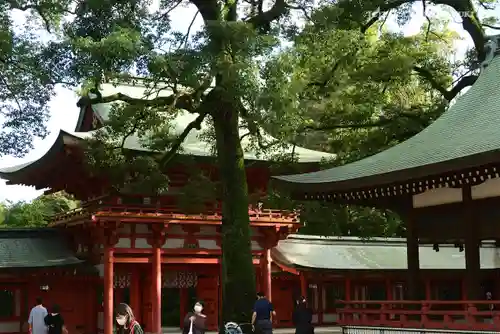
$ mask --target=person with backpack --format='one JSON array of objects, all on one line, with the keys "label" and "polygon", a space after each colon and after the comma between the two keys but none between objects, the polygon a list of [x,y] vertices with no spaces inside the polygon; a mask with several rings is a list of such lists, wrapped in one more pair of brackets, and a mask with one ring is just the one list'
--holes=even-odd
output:
[{"label": "person with backpack", "polygon": [[144,334],[143,330],[139,323],[136,320],[132,310],[129,305],[124,303],[120,303],[117,307],[115,312],[117,317],[115,318],[117,326],[116,330],[116,334]]},{"label": "person with backpack", "polygon": [[57,304],[52,307],[51,311],[44,319],[45,325],[47,326],[48,330],[48,334],[68,334],[68,332],[64,324],[64,320],[60,313],[60,308]]}]

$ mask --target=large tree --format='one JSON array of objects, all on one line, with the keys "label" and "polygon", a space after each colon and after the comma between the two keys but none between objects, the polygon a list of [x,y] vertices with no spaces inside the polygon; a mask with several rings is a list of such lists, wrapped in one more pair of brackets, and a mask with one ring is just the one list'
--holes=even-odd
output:
[{"label": "large tree", "polygon": [[[268,125],[269,115],[287,111],[275,105],[280,100],[269,98],[267,90],[273,71],[262,71],[261,63],[271,59],[282,41],[295,36],[299,29],[291,14],[296,13],[309,22],[313,0],[161,0],[157,9],[151,11],[146,0],[74,0],[6,0],[0,6],[4,19],[11,10],[29,10],[55,37],[46,44],[35,43],[29,34],[19,35],[13,30],[11,20],[2,26],[2,43],[9,47],[1,50],[2,73],[13,73],[3,78],[1,99],[6,102],[2,110],[16,117],[16,110],[39,111],[35,124],[41,124],[47,100],[53,85],[58,82],[88,82],[86,90],[95,89],[103,79],[124,81],[135,75],[149,79],[151,94],[168,86],[172,93],[167,96],[145,99],[118,94],[110,96],[92,95],[84,103],[124,102],[113,109],[106,133],[101,131],[92,145],[96,162],[111,161],[106,167],[121,161],[132,169],[127,175],[153,185],[165,180],[151,176],[171,162],[185,137],[192,129],[207,126],[217,152],[223,207],[223,320],[247,321],[255,291],[255,282],[251,256],[248,210],[249,199],[239,129],[245,125],[258,146],[265,147],[259,126]],[[335,101],[337,71],[343,64],[353,62],[367,37],[363,35],[390,10],[397,10],[404,15],[414,0],[386,0],[372,1],[344,0],[322,2],[316,15],[324,17],[323,23],[306,28],[305,35],[340,30],[352,43],[339,58],[335,44],[325,44],[322,53],[330,50],[336,56],[323,58],[322,63],[314,55],[307,66],[318,66],[318,69],[307,69],[304,75],[317,90],[306,93],[307,99],[321,101],[323,96],[328,96],[328,103]],[[449,80],[437,74],[433,63],[424,61],[415,54],[404,63],[449,101],[464,87],[474,83],[475,75],[466,76],[449,89]],[[462,14],[464,29],[470,33],[475,45],[474,61],[483,59],[485,35],[471,0],[436,0],[425,5],[446,5]],[[187,3],[196,7],[204,23],[203,30],[192,37],[171,30],[170,16],[174,8]],[[128,152],[115,149],[125,136],[137,132],[157,150],[166,152],[160,157],[129,156]],[[181,110],[199,115],[179,137],[171,138],[169,121]],[[317,111],[308,127],[344,125],[366,120],[348,119],[333,124],[331,118],[321,119],[321,113],[328,111],[328,105],[317,104]],[[18,121],[6,126],[25,128],[27,137],[34,133],[21,116]],[[295,113],[297,100],[285,95],[281,103]],[[292,138],[293,131],[275,131],[274,136],[283,140]],[[399,118],[398,110],[385,110],[390,118]],[[9,143],[7,136],[3,141],[10,147],[28,142]],[[397,71],[391,71],[390,79],[398,76]],[[352,66],[363,66],[357,60]],[[288,111],[283,119],[290,120]],[[29,87],[42,88],[39,92]],[[392,43],[389,34],[386,43]],[[130,178],[122,182],[133,183]],[[10,87],[17,83],[17,90]],[[361,85],[360,89],[372,88]]]}]

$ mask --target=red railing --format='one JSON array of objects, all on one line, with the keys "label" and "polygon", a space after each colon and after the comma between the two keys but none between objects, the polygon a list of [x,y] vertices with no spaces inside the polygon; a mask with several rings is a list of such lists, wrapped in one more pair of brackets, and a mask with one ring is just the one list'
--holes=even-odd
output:
[{"label": "red railing", "polygon": [[414,301],[398,300],[400,301],[338,301],[343,306],[336,310],[339,316],[338,323],[342,325],[358,325],[415,328],[436,328],[462,330],[466,329],[483,330],[500,330],[500,301],[495,300],[475,301],[440,301],[436,300]]},{"label": "red railing", "polygon": [[[208,211],[198,214],[190,214],[184,213],[181,209],[174,205],[163,205],[160,207],[149,206],[145,205],[141,206],[124,205],[116,204],[93,204],[95,205],[83,208],[79,208],[53,217],[53,225],[60,223],[81,219],[81,217],[100,216],[133,217],[144,217],[160,219],[169,219],[209,221],[220,221],[222,214],[221,209]],[[249,208],[249,217],[251,222],[261,222],[280,223],[295,224],[299,222],[298,213],[291,211],[267,209],[257,210],[259,209]]]}]

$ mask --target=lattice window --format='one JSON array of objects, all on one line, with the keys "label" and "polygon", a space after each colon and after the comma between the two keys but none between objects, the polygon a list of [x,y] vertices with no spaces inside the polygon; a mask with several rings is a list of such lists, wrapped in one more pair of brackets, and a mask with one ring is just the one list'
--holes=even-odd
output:
[{"label": "lattice window", "polygon": [[162,277],[162,287],[167,288],[187,288],[196,287],[198,278],[196,272],[175,271],[173,272],[166,272]]},{"label": "lattice window", "polygon": [[118,274],[119,275],[114,275],[114,288],[121,288],[121,289],[130,287],[130,283],[131,279],[130,274],[126,274],[122,275]]}]

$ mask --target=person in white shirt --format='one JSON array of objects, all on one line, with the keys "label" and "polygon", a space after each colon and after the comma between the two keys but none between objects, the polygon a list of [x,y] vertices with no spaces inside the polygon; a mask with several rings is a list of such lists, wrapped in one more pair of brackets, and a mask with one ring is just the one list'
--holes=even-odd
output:
[{"label": "person in white shirt", "polygon": [[37,305],[31,309],[28,321],[30,332],[32,334],[47,334],[47,328],[44,319],[48,314],[47,310],[43,305],[42,299],[39,296],[36,300]]}]

